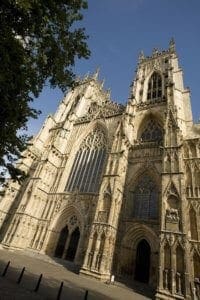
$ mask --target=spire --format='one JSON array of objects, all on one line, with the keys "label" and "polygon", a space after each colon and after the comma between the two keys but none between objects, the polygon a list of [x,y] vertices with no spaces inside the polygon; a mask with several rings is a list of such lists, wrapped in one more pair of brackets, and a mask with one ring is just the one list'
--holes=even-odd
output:
[{"label": "spire", "polygon": [[141,50],[139,54],[139,62],[140,62],[145,58],[143,50]]},{"label": "spire", "polygon": [[159,53],[159,50],[157,48],[153,48],[152,55],[155,56]]},{"label": "spire", "polygon": [[88,80],[88,79],[90,75],[89,71],[85,74],[84,79],[84,80]]},{"label": "spire", "polygon": [[169,50],[173,52],[175,51],[175,42],[173,37],[172,37],[169,43]]},{"label": "spire", "polygon": [[101,88],[103,89],[105,83],[105,79],[104,78],[101,82]]},{"label": "spire", "polygon": [[106,90],[106,94],[109,99],[110,99],[111,95],[111,89],[110,88]]},{"label": "spire", "polygon": [[100,68],[98,66],[96,70],[92,76],[93,79],[97,80],[99,75]]},{"label": "spire", "polygon": [[75,78],[76,83],[77,82],[80,82],[81,80],[81,78],[78,74]]}]

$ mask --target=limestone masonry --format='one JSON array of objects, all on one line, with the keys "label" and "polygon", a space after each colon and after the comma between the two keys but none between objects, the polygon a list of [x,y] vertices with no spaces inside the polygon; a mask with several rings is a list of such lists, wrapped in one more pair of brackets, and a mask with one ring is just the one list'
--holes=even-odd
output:
[{"label": "limestone masonry", "polygon": [[109,92],[103,89],[103,83],[98,80],[98,73],[83,78],[74,89],[69,92],[60,104],[54,116],[49,116],[17,165],[30,175],[21,186],[10,180],[4,194],[0,198],[0,235],[2,248],[24,249],[72,261],[80,267],[80,272],[104,281],[108,281],[113,273],[117,279],[129,282],[136,280],[148,284],[155,289],[157,299],[200,299],[200,130],[200,124],[193,124],[189,90],[184,88],[182,70],[179,66],[174,41],[170,40],[169,50],[161,51],[154,49],[151,56],[140,55],[135,78],[131,85],[130,96],[125,106],[111,101]]}]

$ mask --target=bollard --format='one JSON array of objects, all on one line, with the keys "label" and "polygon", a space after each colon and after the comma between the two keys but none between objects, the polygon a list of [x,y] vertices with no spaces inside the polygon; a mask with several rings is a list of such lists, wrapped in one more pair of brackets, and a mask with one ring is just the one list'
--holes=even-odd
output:
[{"label": "bollard", "polygon": [[10,262],[9,260],[2,274],[2,276],[3,278],[6,274],[10,264]]},{"label": "bollard", "polygon": [[21,281],[25,270],[25,268],[24,266],[17,281],[17,284],[20,284]]},{"label": "bollard", "polygon": [[40,289],[39,288],[42,278],[43,274],[41,274],[39,278],[36,286],[34,290],[34,292],[36,292]]},{"label": "bollard", "polygon": [[87,300],[88,298],[88,290],[86,290],[84,298],[84,300]]},{"label": "bollard", "polygon": [[59,290],[57,296],[56,300],[60,300],[61,295],[63,286],[63,282],[61,282]]}]

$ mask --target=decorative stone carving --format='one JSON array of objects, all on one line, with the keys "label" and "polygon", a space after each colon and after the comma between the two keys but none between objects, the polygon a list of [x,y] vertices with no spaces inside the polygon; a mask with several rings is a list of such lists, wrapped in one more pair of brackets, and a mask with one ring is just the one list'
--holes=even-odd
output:
[{"label": "decorative stone carving", "polygon": [[72,215],[74,216],[70,217],[69,223],[71,224],[69,225],[73,225],[72,226],[76,224],[78,220],[76,215]]},{"label": "decorative stone carving", "polygon": [[173,208],[168,208],[166,211],[166,220],[167,222],[178,223],[179,221],[179,217],[178,210]]},{"label": "decorative stone carving", "polygon": [[116,103],[109,101],[111,100],[107,100],[104,102],[100,105],[96,102],[91,104],[91,105],[86,115],[85,115],[77,120],[76,123],[82,123],[101,118],[104,118],[118,115],[123,113],[125,108],[124,107],[123,105]]},{"label": "decorative stone carving", "polygon": [[83,141],[81,145],[80,149],[84,150],[85,149],[101,148],[106,146],[106,138],[104,132],[98,128],[95,128]]},{"label": "decorative stone carving", "polygon": [[106,211],[99,211],[98,216],[98,220],[97,218],[98,222],[106,223],[107,221],[108,212]]}]

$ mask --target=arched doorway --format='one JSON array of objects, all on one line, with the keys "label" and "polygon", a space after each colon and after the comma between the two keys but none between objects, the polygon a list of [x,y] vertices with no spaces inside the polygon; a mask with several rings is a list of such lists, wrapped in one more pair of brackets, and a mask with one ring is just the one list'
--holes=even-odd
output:
[{"label": "arched doorway", "polygon": [[80,236],[80,232],[78,226],[73,232],[71,235],[71,236],[69,244],[66,255],[65,259],[71,261],[73,261],[75,257],[77,249]]},{"label": "arched doorway", "polygon": [[55,251],[55,257],[61,258],[63,254],[69,231],[68,230],[68,226],[65,226],[61,231],[59,237]]},{"label": "arched doorway", "polygon": [[148,243],[145,239],[142,239],[139,243],[137,247],[136,258],[135,276],[135,280],[145,283],[148,283],[149,281],[150,260],[151,251],[150,247]]}]

